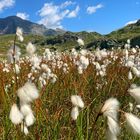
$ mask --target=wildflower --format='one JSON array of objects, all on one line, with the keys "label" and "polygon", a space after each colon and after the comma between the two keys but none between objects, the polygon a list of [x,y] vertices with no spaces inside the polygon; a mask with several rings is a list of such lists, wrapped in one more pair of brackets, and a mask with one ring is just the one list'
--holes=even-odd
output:
[{"label": "wildflower", "polygon": [[[13,63],[14,61],[17,62],[18,61],[21,54],[20,52],[20,48],[18,46],[11,46],[10,49],[9,49],[7,54],[8,60],[9,63]],[[15,49],[13,48],[15,47]]]},{"label": "wildflower", "polygon": [[134,75],[135,74],[138,78],[140,76],[140,72],[139,71],[136,67],[132,67],[132,71]]},{"label": "wildflower", "polygon": [[33,114],[34,113],[29,113],[25,118],[25,122],[27,126],[29,126],[33,125],[34,121],[35,123],[35,118]]},{"label": "wildflower", "polygon": [[134,108],[132,103],[130,101],[129,103],[129,108],[130,112],[134,110],[132,109]]},{"label": "wildflower", "polygon": [[129,61],[126,62],[126,66],[129,67],[133,67],[134,66],[134,62],[133,62],[129,60]]},{"label": "wildflower", "polygon": [[20,110],[23,115],[26,116],[31,113],[32,113],[32,109],[31,109],[30,105],[26,104],[22,104],[24,105],[21,105]]},{"label": "wildflower", "polygon": [[20,73],[20,70],[19,65],[15,64],[15,73],[18,74]]},{"label": "wildflower", "polygon": [[29,103],[38,98],[39,96],[38,91],[36,87],[33,83],[29,82],[26,82],[24,86],[18,89],[17,94],[20,99],[22,103]]},{"label": "wildflower", "polygon": [[16,34],[18,38],[19,41],[20,39],[21,43],[24,39],[23,36],[23,32],[22,28],[18,27],[17,26]]},{"label": "wildflower", "polygon": [[84,46],[84,41],[82,39],[78,38],[77,43],[78,41],[79,46]]},{"label": "wildflower", "polygon": [[83,69],[80,65],[78,68],[78,73],[81,74],[83,73]]},{"label": "wildflower", "polygon": [[130,129],[136,134],[140,134],[140,119],[138,117],[131,113],[125,113],[125,116],[128,127]]},{"label": "wildflower", "polygon": [[78,107],[83,108],[84,107],[84,103],[81,97],[77,95],[72,95],[71,97],[71,101],[73,105]]},{"label": "wildflower", "polygon": [[140,103],[140,87],[133,87],[135,88],[130,88],[128,91],[131,96],[135,99],[137,103]]},{"label": "wildflower", "polygon": [[26,135],[28,135],[29,132],[27,126],[26,125],[22,123],[21,126],[21,132],[22,132]]},{"label": "wildflower", "polygon": [[84,70],[85,69],[86,69],[89,64],[89,62],[88,58],[87,58],[83,56],[81,56],[80,59],[80,63]]},{"label": "wildflower", "polygon": [[107,119],[108,128],[109,130],[112,134],[117,136],[120,132],[120,128],[117,121],[113,119],[113,118],[108,116]]},{"label": "wildflower", "polygon": [[101,110],[101,114],[102,112],[104,116],[114,118],[112,119],[117,120],[117,112],[119,108],[119,104],[118,100],[114,98],[109,98],[111,99],[106,100],[104,105],[103,106]]},{"label": "wildflower", "polygon": [[129,81],[130,80],[134,78],[133,77],[131,71],[129,71],[128,76]]},{"label": "wildflower", "polygon": [[22,114],[19,110],[16,104],[13,104],[10,111],[10,116],[9,117],[12,122],[12,123],[17,124],[21,123],[23,119],[23,115]]},{"label": "wildflower", "polygon": [[109,140],[117,140],[117,136],[111,133],[112,132],[108,129],[106,133],[106,139]]},{"label": "wildflower", "polygon": [[73,107],[71,112],[71,116],[73,120],[76,120],[79,114],[78,107],[76,106],[77,107]]},{"label": "wildflower", "polygon": [[32,56],[35,52],[36,50],[35,46],[34,46],[30,41],[26,47],[26,50],[28,54]]}]

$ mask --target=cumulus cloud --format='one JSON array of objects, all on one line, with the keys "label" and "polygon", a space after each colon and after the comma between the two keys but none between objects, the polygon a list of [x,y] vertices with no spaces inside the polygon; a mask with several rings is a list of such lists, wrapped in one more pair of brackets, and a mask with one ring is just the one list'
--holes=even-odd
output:
[{"label": "cumulus cloud", "polygon": [[76,9],[70,12],[67,17],[70,18],[78,17],[77,16],[80,9],[79,5],[78,7],[77,5]]},{"label": "cumulus cloud", "polygon": [[60,7],[63,8],[64,8],[71,5],[75,4],[76,3],[71,1],[67,1],[63,3],[62,3]]},{"label": "cumulus cloud", "polygon": [[125,26],[136,23],[138,20],[132,20],[134,21],[130,21],[125,24]]},{"label": "cumulus cloud", "polygon": [[16,15],[16,16],[21,18],[25,20],[29,19],[29,15],[25,13],[18,12]]},{"label": "cumulus cloud", "polygon": [[[45,3],[43,7],[38,11],[39,15],[41,18],[38,22],[39,24],[43,24],[44,25],[48,28],[56,29],[57,28],[63,28],[62,23],[61,23],[64,18],[68,18],[70,16],[68,16],[72,11],[73,13],[73,11],[68,9],[69,6],[74,4],[76,4],[70,1],[67,1],[59,5],[55,5],[54,3]],[[73,15],[73,17],[76,17],[78,15],[79,7],[78,5],[74,11],[76,11]]]},{"label": "cumulus cloud", "polygon": [[15,1],[16,0],[0,0],[0,12],[1,12],[5,9],[10,7],[14,5]]},{"label": "cumulus cloud", "polygon": [[89,6],[87,9],[87,13],[89,14],[93,14],[94,13],[99,9],[103,8],[103,5],[101,4],[99,4],[95,6]]}]

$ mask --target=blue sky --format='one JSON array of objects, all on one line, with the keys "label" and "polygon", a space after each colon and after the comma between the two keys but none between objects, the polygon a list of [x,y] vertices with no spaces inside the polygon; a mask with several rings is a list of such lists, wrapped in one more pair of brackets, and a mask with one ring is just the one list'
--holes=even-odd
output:
[{"label": "blue sky", "polygon": [[3,18],[12,15],[16,15],[24,19],[27,19],[37,23],[43,24],[48,28],[62,28],[66,30],[73,31],[94,31],[98,32],[102,34],[106,34],[112,31],[120,28],[124,26],[129,23],[129,24],[135,22],[139,19],[140,19],[140,0],[52,0],[0,0],[0,18]]}]

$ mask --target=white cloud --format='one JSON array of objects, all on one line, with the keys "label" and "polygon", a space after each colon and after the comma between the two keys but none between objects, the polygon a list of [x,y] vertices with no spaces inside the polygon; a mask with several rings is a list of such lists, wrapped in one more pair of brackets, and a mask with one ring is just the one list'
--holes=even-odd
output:
[{"label": "white cloud", "polygon": [[8,8],[14,5],[15,1],[16,0],[0,0],[0,12],[1,12],[6,8]]},{"label": "white cloud", "polygon": [[[68,18],[68,16],[72,11],[68,9],[67,10],[68,6],[69,6],[73,4],[74,4],[74,3],[70,1],[67,1],[59,5],[56,5],[52,3],[45,3],[43,7],[38,11],[39,15],[41,18],[38,22],[39,24],[43,24],[44,25],[48,28],[53,28],[51,29],[59,28],[63,28],[62,23],[61,23],[64,18]],[[76,10],[75,8],[76,12],[78,8],[76,6]]]},{"label": "white cloud", "polygon": [[87,12],[88,14],[92,14],[96,12],[98,9],[103,8],[103,5],[101,4],[99,4],[95,6],[90,6],[87,8]]},{"label": "white cloud", "polygon": [[16,15],[16,16],[21,18],[25,20],[29,19],[29,15],[25,13],[21,13],[19,11]]},{"label": "white cloud", "polygon": [[75,2],[69,1],[64,1],[66,2],[62,3],[60,7],[63,8],[64,8],[71,5],[75,4]]},{"label": "white cloud", "polygon": [[134,21],[130,21],[125,24],[125,26],[136,23],[138,20],[132,20]]},{"label": "white cloud", "polygon": [[80,9],[79,5],[78,7],[77,5],[76,9],[70,12],[67,17],[70,18],[78,17],[77,16]]}]

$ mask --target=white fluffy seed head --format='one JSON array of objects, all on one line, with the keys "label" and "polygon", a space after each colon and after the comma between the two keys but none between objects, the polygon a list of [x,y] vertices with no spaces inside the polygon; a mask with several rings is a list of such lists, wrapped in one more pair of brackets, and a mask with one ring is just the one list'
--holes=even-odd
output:
[{"label": "white fluffy seed head", "polygon": [[28,114],[32,113],[32,111],[31,106],[27,104],[23,104],[22,106],[21,104],[20,110],[23,115],[23,116],[27,116]]},{"label": "white fluffy seed head", "polygon": [[25,91],[28,96],[33,100],[37,99],[39,96],[38,91],[34,83],[28,82],[26,82],[23,88],[24,88]]},{"label": "white fluffy seed head", "polygon": [[140,72],[136,67],[132,67],[132,71],[134,75],[135,74],[138,78],[140,76]]},{"label": "white fluffy seed head", "polygon": [[71,112],[71,116],[73,120],[77,120],[77,118],[79,114],[78,107],[76,106],[77,107],[73,107]]},{"label": "white fluffy seed head", "polygon": [[138,104],[140,103],[140,87],[139,87],[135,86],[137,87],[132,88],[131,87],[128,91],[131,96],[135,99]]},{"label": "white fluffy seed head", "polygon": [[130,80],[134,78],[133,77],[131,71],[129,71],[128,76],[129,81]]},{"label": "white fluffy seed head", "polygon": [[26,92],[25,92],[23,87],[22,87],[18,89],[17,94],[19,98],[21,103],[24,104],[32,102],[32,99],[28,96],[27,96]]},{"label": "white fluffy seed head", "polygon": [[117,136],[120,132],[120,128],[117,121],[115,120],[111,117],[107,117],[107,122],[109,131],[114,135]]},{"label": "white fluffy seed head", "polygon": [[117,140],[117,136],[113,134],[112,133],[108,128],[106,134],[106,139],[109,140]]},{"label": "white fluffy seed head", "polygon": [[20,39],[21,43],[24,39],[23,36],[23,32],[22,28],[18,27],[17,26],[16,33],[17,36],[19,41]]},{"label": "white fluffy seed head", "polygon": [[29,132],[27,127],[24,123],[24,126],[22,122],[21,124],[21,132],[22,132],[26,135],[28,135]]},{"label": "white fluffy seed head", "polygon": [[135,133],[133,134],[140,134],[140,119],[138,117],[131,113],[125,113],[126,123],[127,121],[128,129],[132,130],[130,131]]},{"label": "white fluffy seed head", "polygon": [[78,41],[79,46],[84,46],[84,41],[82,39],[78,38],[77,43]]},{"label": "white fluffy seed head", "polygon": [[20,70],[19,65],[15,64],[15,73],[18,74],[20,73]]},{"label": "white fluffy seed head", "polygon": [[35,121],[35,117],[34,117],[33,113],[28,114],[25,118],[25,122],[27,126],[29,126],[33,125]]},{"label": "white fluffy seed head", "polygon": [[19,110],[19,109],[16,104],[13,104],[11,108],[9,117],[13,124],[20,124],[21,123],[23,119],[23,115],[22,114]]},{"label": "white fluffy seed head", "polygon": [[39,97],[38,91],[34,83],[28,82],[26,82],[24,86],[18,89],[17,94],[20,99],[20,101],[24,104],[30,103],[31,102]]},{"label": "white fluffy seed head", "polygon": [[30,41],[26,47],[26,50],[29,55],[33,55],[35,53],[36,49],[34,45],[33,45]]},{"label": "white fluffy seed head", "polygon": [[119,107],[119,103],[117,99],[115,98],[111,98],[107,100],[106,100],[104,105],[103,106],[101,110],[101,114],[102,112],[104,116],[107,117],[109,116],[110,117],[114,119],[115,120],[117,120],[117,115]]},{"label": "white fluffy seed head", "polygon": [[71,101],[73,105],[78,107],[83,108],[84,107],[84,103],[81,97],[77,95],[72,95],[71,97]]}]

